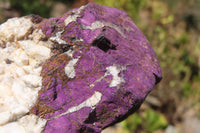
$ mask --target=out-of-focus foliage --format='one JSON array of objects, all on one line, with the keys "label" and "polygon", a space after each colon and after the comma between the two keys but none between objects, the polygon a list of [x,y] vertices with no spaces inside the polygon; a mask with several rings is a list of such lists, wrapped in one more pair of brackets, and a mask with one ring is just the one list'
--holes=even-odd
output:
[{"label": "out-of-focus foliage", "polygon": [[[67,5],[67,7],[71,7],[73,2],[76,0],[0,0],[0,23],[4,21],[3,19],[7,19],[11,17],[21,16],[33,14],[36,14],[46,18],[47,17],[51,17],[52,12],[51,14],[52,9],[55,5],[57,3],[61,3]],[[16,14],[18,15],[11,15],[13,14],[17,13]],[[5,4],[8,7],[4,7]],[[4,12],[1,10],[4,9]],[[5,18],[1,17],[4,16]],[[61,7],[60,11],[62,9]]]},{"label": "out-of-focus foliage", "polygon": [[161,114],[154,111],[150,109],[149,109],[145,111],[143,115],[143,122],[145,127],[143,128],[146,129],[147,132],[151,132],[156,131],[156,130],[165,128],[167,125],[167,121],[165,117]]},{"label": "out-of-focus foliage", "polygon": [[129,132],[133,131],[137,131],[135,130],[142,124],[142,120],[141,116],[137,113],[134,114],[126,119],[126,120],[121,122],[122,127],[127,131],[131,131]]},{"label": "out-of-focus foliage", "polygon": [[147,109],[139,115],[140,114],[136,113],[126,119],[125,121],[121,122],[121,124],[125,130],[127,130],[129,132],[133,132],[137,131],[141,129],[143,132],[147,132],[150,133],[155,131],[161,129],[165,128],[167,125],[168,124],[166,119],[163,115],[163,114],[156,112],[155,111],[151,109]]},{"label": "out-of-focus foliage", "polygon": [[140,9],[142,9],[146,4],[146,0],[117,0],[119,1],[113,0],[95,0],[95,3],[96,1],[99,5],[100,4],[113,7],[123,10],[128,13],[128,15],[135,19],[138,19],[139,16],[137,15]]},{"label": "out-of-focus foliage", "polygon": [[13,8],[18,9],[21,13],[22,11],[23,15],[35,14],[39,14],[44,17],[49,17],[49,14],[51,10],[51,6],[52,6],[50,3],[51,1],[52,3],[52,0],[47,1],[50,2],[48,3],[45,3],[45,0],[41,1],[43,0],[8,0]]}]

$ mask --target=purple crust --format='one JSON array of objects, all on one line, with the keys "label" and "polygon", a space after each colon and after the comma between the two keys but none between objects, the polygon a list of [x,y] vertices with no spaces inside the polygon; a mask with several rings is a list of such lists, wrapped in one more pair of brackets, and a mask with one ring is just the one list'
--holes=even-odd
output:
[{"label": "purple crust", "polygon": [[[121,10],[110,7],[102,6],[92,3],[90,3],[81,10],[78,18],[66,26],[64,21],[69,16],[74,14],[78,9],[70,11],[58,18],[43,19],[39,24],[48,38],[54,36],[57,32],[62,31],[61,39],[67,42],[64,44],[58,44],[56,41],[52,50],[53,56],[44,63],[41,75],[43,77],[42,88],[39,92],[39,97],[31,112],[43,118],[47,119],[47,122],[44,133],[83,132],[92,132],[97,133],[108,126],[124,119],[133,112],[137,110],[149,92],[153,89],[154,85],[160,81],[162,76],[160,67],[155,53],[149,44],[146,38],[133,22],[127,14]],[[60,114],[65,112],[72,107],[77,106],[92,96],[96,92],[100,92],[102,95],[101,100],[96,104],[95,108],[88,107],[84,107],[74,112],[57,117]],[[105,74],[110,66],[114,66],[120,70],[117,76],[124,80],[115,86],[110,86],[113,79],[113,74]],[[65,73],[65,67],[72,59],[79,59],[75,65],[75,77],[69,78]],[[86,27],[97,21],[102,23],[106,26],[93,30],[85,28]],[[66,52],[72,49],[74,52],[72,57],[68,56]],[[83,39],[80,41],[73,41],[77,39]]]}]

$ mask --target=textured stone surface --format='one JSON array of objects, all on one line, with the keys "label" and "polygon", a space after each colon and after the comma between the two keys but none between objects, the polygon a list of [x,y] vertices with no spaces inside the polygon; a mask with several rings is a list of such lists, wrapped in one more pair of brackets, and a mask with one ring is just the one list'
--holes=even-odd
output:
[{"label": "textured stone surface", "polygon": [[[99,132],[106,127],[124,119],[130,114],[137,110],[147,95],[160,80],[162,75],[155,53],[142,33],[135,25],[131,19],[125,12],[114,8],[102,6],[95,4],[89,4],[70,11],[58,18],[43,19],[35,15],[19,18],[15,18],[8,21],[0,26],[0,52],[3,57],[0,57],[0,91],[2,91],[0,98],[2,99],[0,113],[2,129],[6,131],[6,128],[11,121],[15,122],[14,126],[18,125],[26,132],[31,131],[23,126],[23,120],[33,119],[33,124],[27,124],[37,127],[37,132],[42,130],[46,133],[81,132]],[[17,23],[14,27],[12,23]],[[8,113],[8,117],[3,116]],[[13,98],[13,101],[8,101]]]},{"label": "textured stone surface", "polygon": [[[42,68],[42,65],[50,56],[51,51],[50,46],[54,44],[50,41],[42,41],[45,37],[41,29],[35,28],[33,23],[31,22],[30,18],[23,17],[21,18],[14,18],[9,20],[0,26],[0,88],[0,131],[7,133],[18,132],[28,132],[27,128],[27,121],[34,122],[34,119],[38,122],[32,123],[32,130],[36,132],[37,125],[46,125],[40,123],[44,121],[34,118],[37,116],[31,117],[25,115],[30,112],[29,111],[36,101],[38,92],[42,87],[42,77],[40,76]],[[43,127],[40,128],[43,130]]]}]

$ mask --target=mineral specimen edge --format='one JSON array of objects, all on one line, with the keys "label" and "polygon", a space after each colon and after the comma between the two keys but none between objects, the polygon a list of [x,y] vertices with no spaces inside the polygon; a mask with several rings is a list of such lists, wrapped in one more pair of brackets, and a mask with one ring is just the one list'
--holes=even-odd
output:
[{"label": "mineral specimen edge", "polygon": [[19,18],[13,18],[0,25],[0,62],[0,97],[1,101],[0,108],[0,131],[7,132],[22,132],[26,133],[31,132],[59,133],[78,132],[90,132],[99,133],[105,128],[122,120],[137,110],[144,100],[147,95],[162,78],[161,69],[155,53],[149,44],[146,38],[126,13],[118,9],[104,6],[93,3],[90,3],[79,8],[69,11],[61,17],[45,19],[36,15],[32,15]]}]

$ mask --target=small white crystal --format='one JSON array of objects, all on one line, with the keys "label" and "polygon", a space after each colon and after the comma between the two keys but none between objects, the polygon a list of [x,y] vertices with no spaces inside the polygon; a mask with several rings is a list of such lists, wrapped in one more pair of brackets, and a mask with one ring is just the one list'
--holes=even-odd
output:
[{"label": "small white crystal", "polygon": [[96,105],[100,102],[102,95],[103,94],[97,91],[95,91],[93,95],[89,98],[87,99],[77,106],[72,107],[70,108],[65,112],[61,114],[56,116],[53,118],[51,119],[54,119],[67,114],[70,113],[76,112],[77,111],[85,107],[89,107],[93,109],[94,109]]},{"label": "small white crystal", "polygon": [[66,75],[70,78],[74,78],[76,73],[75,74],[75,70],[74,67],[77,62],[79,58],[74,59],[70,60],[66,66],[65,67],[65,71]]}]

